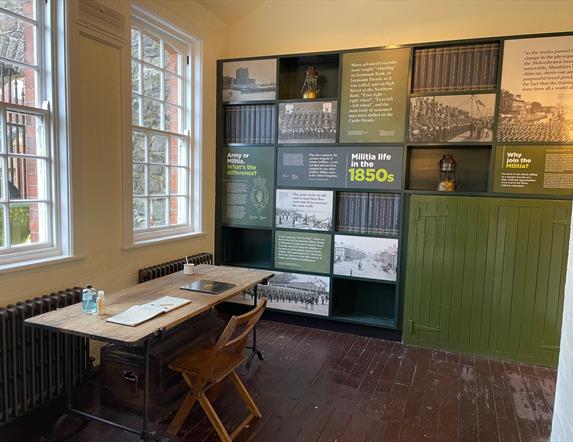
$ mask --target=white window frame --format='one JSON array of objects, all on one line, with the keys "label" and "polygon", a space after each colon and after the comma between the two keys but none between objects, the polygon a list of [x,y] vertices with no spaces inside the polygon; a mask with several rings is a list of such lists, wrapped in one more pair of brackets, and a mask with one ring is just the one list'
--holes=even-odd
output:
[{"label": "white window frame", "polygon": [[[202,49],[201,41],[177,28],[170,23],[134,5],[132,9],[132,26],[166,41],[178,49],[182,50],[181,70],[182,82],[181,86],[182,102],[181,131],[177,132],[171,132],[133,124],[131,112],[132,88],[131,75],[129,75],[130,92],[129,103],[130,114],[129,147],[129,174],[129,202],[129,218],[125,222],[129,224],[132,237],[131,245],[135,246],[201,234],[201,201],[200,197],[201,159],[201,75]],[[133,226],[133,178],[132,173],[133,163],[131,135],[135,131],[145,132],[148,137],[150,133],[171,134],[186,138],[187,142],[186,162],[185,166],[188,172],[186,193],[187,203],[186,223],[182,224],[153,227],[135,230]],[[129,52],[129,72],[131,72],[131,46]],[[150,211],[148,207],[148,220]]]},{"label": "white window frame", "polygon": [[[67,24],[68,10],[66,3],[55,0],[36,0],[36,20],[23,19],[29,23],[36,22],[38,31],[36,53],[37,75],[36,93],[40,104],[38,107],[4,102],[0,102],[0,131],[4,154],[0,158],[6,167],[8,135],[6,128],[6,112],[13,111],[36,116],[42,119],[44,133],[45,155],[48,176],[45,199],[35,201],[48,203],[50,224],[45,242],[11,247],[7,243],[0,251],[0,272],[62,259],[69,259],[72,253],[71,201],[69,159],[68,91],[68,28]],[[4,168],[4,190],[8,195],[8,170]],[[5,232],[8,232],[9,213],[4,213]],[[27,65],[2,59],[8,63]],[[5,13],[14,16],[11,12],[1,9]],[[10,199],[5,207],[10,205]]]}]

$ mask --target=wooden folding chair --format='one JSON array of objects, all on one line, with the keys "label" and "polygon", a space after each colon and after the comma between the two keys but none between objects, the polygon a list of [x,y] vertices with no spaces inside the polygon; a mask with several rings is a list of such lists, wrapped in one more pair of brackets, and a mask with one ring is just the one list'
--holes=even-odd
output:
[{"label": "wooden folding chair", "polygon": [[[222,441],[232,441],[247,424],[255,417],[260,418],[261,413],[235,370],[246,361],[243,351],[246,345],[248,336],[262,315],[266,306],[267,298],[262,298],[256,308],[240,316],[233,316],[224,330],[215,346],[200,348],[178,358],[169,365],[171,369],[181,373],[190,390],[180,406],[168,429],[169,434],[176,435],[180,429],[196,401],[200,404]],[[230,435],[227,431],[214,409],[211,403],[217,396],[223,381],[230,377],[235,387],[250,413]],[[209,390],[209,397],[205,394]]]}]

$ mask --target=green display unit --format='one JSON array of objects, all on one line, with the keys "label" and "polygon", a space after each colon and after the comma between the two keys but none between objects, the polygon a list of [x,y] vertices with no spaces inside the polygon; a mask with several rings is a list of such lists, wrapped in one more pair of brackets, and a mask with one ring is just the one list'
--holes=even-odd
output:
[{"label": "green display unit", "polygon": [[[292,284],[320,284],[311,277],[328,278],[329,305],[327,319],[400,330],[406,342],[494,355],[552,366],[556,362],[561,314],[568,217],[573,191],[573,130],[573,115],[568,114],[560,92],[540,94],[540,83],[529,73],[524,83],[515,82],[524,66],[546,62],[539,54],[559,54],[573,49],[573,34],[498,37],[300,54],[294,54],[218,61],[216,262],[307,275]],[[259,192],[258,197],[273,204],[271,221],[262,213],[253,225],[238,216],[230,220],[225,184],[226,154],[231,146],[234,153],[274,150],[274,167],[261,171],[274,178],[272,192]],[[306,235],[328,238],[329,266],[316,257],[305,263],[299,259]],[[481,310],[493,306],[478,279],[486,274],[478,267],[484,265],[501,285],[494,287],[501,303],[494,319]],[[318,98],[302,100],[307,68],[318,70]],[[284,261],[284,237],[300,238],[292,243],[298,262],[293,266]],[[302,194],[305,190],[332,194],[326,214],[324,204]],[[426,269],[428,265],[454,273],[457,293],[444,276]],[[538,233],[538,248],[525,238],[525,226]],[[453,159],[455,171],[440,171],[440,160]],[[440,323],[453,308],[461,313],[450,324]],[[250,190],[238,188],[230,204],[242,205],[241,195]],[[531,280],[536,275],[549,278],[546,289]],[[450,192],[439,191],[446,179],[455,181]],[[293,314],[313,315],[311,308],[292,309]],[[320,204],[321,213],[312,214],[312,204]],[[228,72],[231,66],[245,65],[245,69]],[[505,244],[519,252],[513,258]],[[502,235],[509,222],[518,224]],[[269,69],[275,69],[274,82],[269,79]],[[444,251],[453,249],[456,262]],[[523,173],[526,162],[533,174]],[[544,239],[550,230],[554,234],[548,242]],[[512,273],[511,266],[526,270]],[[517,300],[521,289],[526,299]],[[549,257],[552,265],[543,270]],[[233,103],[222,100],[231,95]],[[548,305],[543,311],[534,306]]]}]

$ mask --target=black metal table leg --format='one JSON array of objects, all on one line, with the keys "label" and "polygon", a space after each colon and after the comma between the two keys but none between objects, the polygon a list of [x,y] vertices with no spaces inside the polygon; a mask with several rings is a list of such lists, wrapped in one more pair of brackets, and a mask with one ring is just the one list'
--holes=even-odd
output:
[{"label": "black metal table leg", "polygon": [[[246,364],[246,370],[250,369],[251,363],[256,355],[260,361],[264,360],[263,356],[260,350],[257,349],[256,324],[253,330],[253,337],[252,346],[247,348],[251,349],[251,353],[248,357]],[[254,290],[253,288],[254,307],[257,307],[258,297],[257,289],[258,285],[255,285]]]},{"label": "black metal table leg", "polygon": [[[65,411],[56,421],[42,440],[46,442],[51,442],[56,441],[61,428],[64,424],[71,416],[73,412],[72,395],[73,384],[72,375],[72,358],[66,357],[64,363],[64,387],[66,391],[66,406]],[[70,355],[71,342],[73,337],[69,335],[64,335],[65,349],[64,355]]]},{"label": "black metal table leg", "polygon": [[[72,415],[82,417],[86,423],[87,419],[94,420],[131,433],[138,434],[141,440],[145,441],[152,440],[159,440],[162,442],[169,442],[169,438],[165,437],[160,439],[156,439],[155,431],[149,431],[148,427],[149,421],[148,409],[149,407],[149,367],[150,351],[149,338],[144,341],[144,391],[142,424],[141,431],[86,412],[78,409],[73,408],[73,400],[72,358],[68,358],[64,365],[66,388],[66,413],[60,416],[47,435],[41,439],[46,442],[52,442],[57,440],[56,436],[59,432],[61,426]],[[68,335],[65,340],[66,344],[66,354],[69,354],[70,344],[73,337]],[[154,337],[161,337],[163,333],[163,328],[156,332]]]}]

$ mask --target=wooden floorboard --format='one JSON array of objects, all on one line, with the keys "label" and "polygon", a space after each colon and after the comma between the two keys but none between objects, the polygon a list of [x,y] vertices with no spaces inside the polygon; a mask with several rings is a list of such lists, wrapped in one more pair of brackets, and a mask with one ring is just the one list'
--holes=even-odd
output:
[{"label": "wooden floorboard", "polygon": [[[241,369],[240,374],[263,414],[262,419],[254,421],[238,436],[238,441],[249,442],[373,441],[396,442],[428,441],[441,442],[527,442],[548,441],[550,433],[556,378],[555,370],[482,357],[409,346],[385,340],[277,322],[261,321],[258,330],[258,344],[264,355],[263,362],[255,359],[250,370]],[[39,441],[58,415],[62,404],[56,403],[49,407],[38,410],[0,429],[1,442]],[[109,440],[118,441],[137,441],[138,437],[96,422],[89,422],[84,428],[72,433],[74,421],[69,423],[67,440],[77,442]],[[229,381],[213,405],[229,431],[247,415],[247,410]],[[178,436],[170,439],[174,442],[189,440],[215,442],[219,439],[199,406],[195,406]],[[139,426],[138,417],[99,406],[99,380],[96,376],[81,395],[83,407],[128,425]],[[159,434],[164,434],[169,420],[152,424]]]}]

